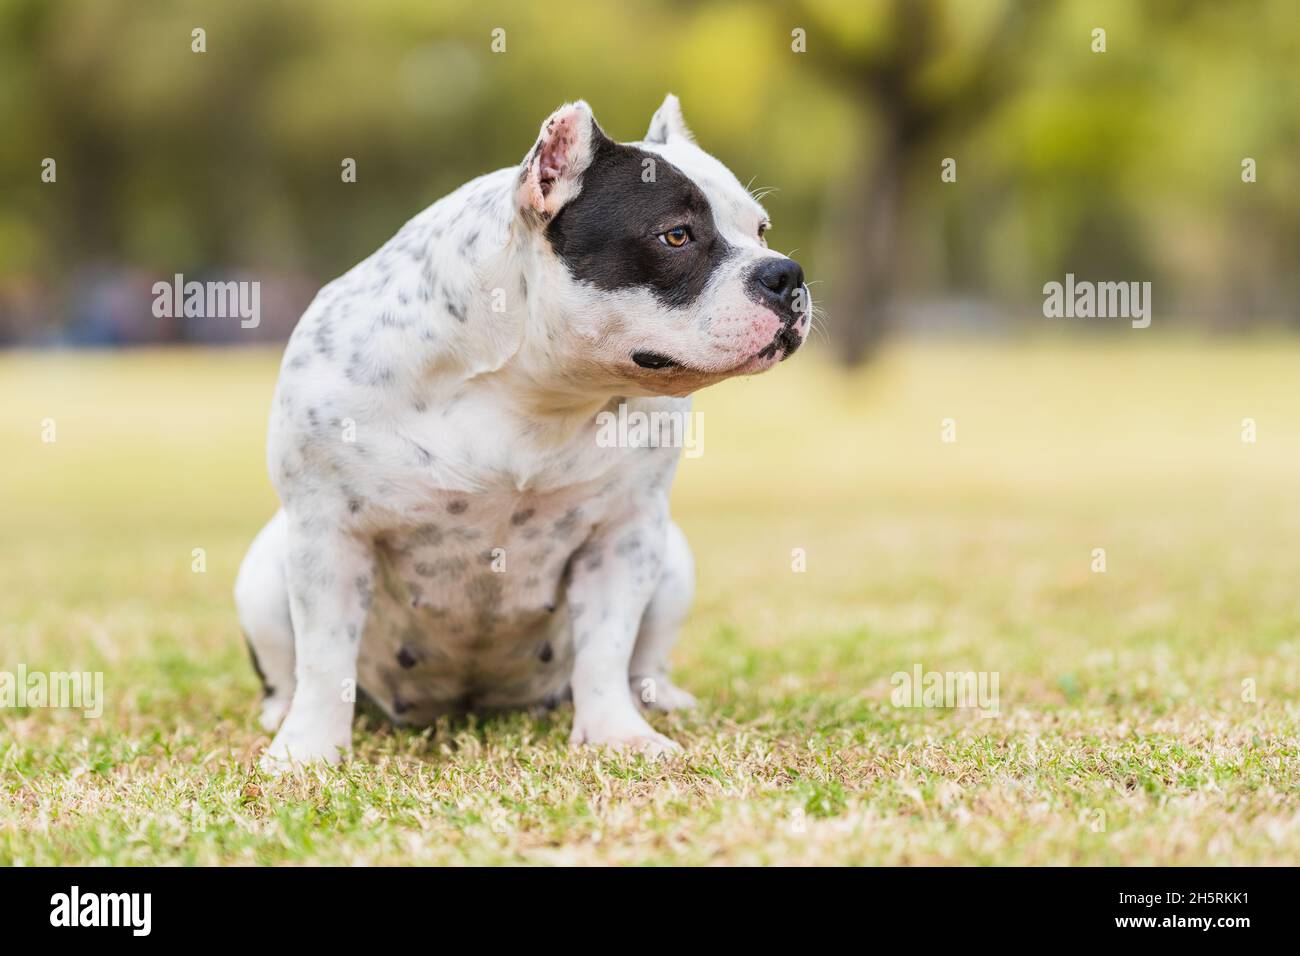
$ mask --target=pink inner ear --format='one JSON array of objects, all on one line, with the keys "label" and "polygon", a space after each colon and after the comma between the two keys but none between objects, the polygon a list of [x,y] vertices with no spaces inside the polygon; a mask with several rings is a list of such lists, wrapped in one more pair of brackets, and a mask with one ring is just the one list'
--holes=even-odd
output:
[{"label": "pink inner ear", "polygon": [[576,138],[575,133],[576,114],[571,114],[561,118],[554,118],[548,122],[545,134],[540,143],[537,164],[539,185],[543,198],[549,195],[556,181],[568,171],[570,159],[569,151]]}]

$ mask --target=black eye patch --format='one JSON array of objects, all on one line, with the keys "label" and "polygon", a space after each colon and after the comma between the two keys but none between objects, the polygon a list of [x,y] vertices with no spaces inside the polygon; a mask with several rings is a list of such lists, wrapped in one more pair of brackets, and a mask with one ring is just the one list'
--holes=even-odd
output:
[{"label": "black eye patch", "polygon": [[[577,197],[561,209],[545,230],[552,247],[574,277],[606,292],[641,287],[648,288],[665,307],[690,306],[703,292],[717,268],[730,255],[731,247],[718,235],[710,204],[699,187],[676,167],[660,157],[638,148],[612,142],[597,128],[593,131],[594,155]],[[689,228],[693,241],[674,248],[657,240],[659,234],[682,225]],[[653,171],[653,181],[646,182],[647,170]]]}]

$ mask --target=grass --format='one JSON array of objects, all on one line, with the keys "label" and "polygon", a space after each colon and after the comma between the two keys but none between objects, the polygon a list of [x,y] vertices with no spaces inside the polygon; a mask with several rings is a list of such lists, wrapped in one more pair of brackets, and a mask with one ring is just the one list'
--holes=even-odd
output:
[{"label": "grass", "polygon": [[[261,451],[277,355],[253,352],[0,356],[0,583],[0,669],[103,671],[106,702],[102,718],[50,708],[0,710],[0,864],[300,863],[1294,864],[1300,856],[1300,774],[1297,770],[1300,601],[1300,344],[1179,344],[1125,335],[1122,342],[898,348],[861,376],[843,378],[813,356],[703,394],[705,455],[682,463],[674,509],[696,550],[701,590],[676,658],[678,680],[703,701],[697,714],[655,719],[687,752],[662,764],[566,747],[569,713],[461,721],[420,733],[358,723],[351,764],[274,780],[257,772],[256,686],[233,617],[229,590],[245,545],[274,507]],[[890,676],[920,664],[925,670],[997,672],[1001,717],[981,720],[972,710],[894,707]],[[942,419],[956,419],[957,442],[940,442]],[[1240,441],[1245,417],[1257,420],[1258,442]],[[1094,548],[1106,548],[1107,572],[1090,571]],[[792,571],[793,548],[805,549],[807,571]],[[42,443],[42,420],[53,418],[57,441]],[[206,571],[192,571],[193,548],[205,549]]]}]

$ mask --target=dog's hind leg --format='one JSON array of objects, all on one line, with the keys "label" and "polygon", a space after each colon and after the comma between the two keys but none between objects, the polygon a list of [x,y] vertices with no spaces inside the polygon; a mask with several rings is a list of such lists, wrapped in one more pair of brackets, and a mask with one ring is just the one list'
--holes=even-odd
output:
[{"label": "dog's hind leg", "polygon": [[685,709],[694,706],[696,701],[692,695],[673,684],[668,678],[669,656],[694,595],[695,579],[694,563],[687,540],[679,527],[670,521],[668,525],[662,577],[643,615],[629,667],[629,683],[634,699],[643,707],[665,710]]},{"label": "dog's hind leg", "polygon": [[284,513],[280,510],[255,538],[240,567],[235,584],[235,599],[238,617],[256,670],[263,683],[264,697],[261,705],[260,724],[269,732],[273,732],[283,720],[293,696],[295,683],[294,670],[294,639],[290,616],[284,566],[287,541],[287,525]]}]

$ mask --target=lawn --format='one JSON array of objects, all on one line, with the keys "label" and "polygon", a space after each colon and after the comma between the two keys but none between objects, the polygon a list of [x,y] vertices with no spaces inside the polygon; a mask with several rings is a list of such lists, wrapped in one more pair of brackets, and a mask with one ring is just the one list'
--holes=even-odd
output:
[{"label": "lawn", "polygon": [[[292,863],[1156,864],[1300,862],[1300,708],[1300,342],[1168,343],[1133,333],[1109,341],[896,347],[858,377],[844,377],[813,354],[703,394],[704,455],[682,462],[674,508],[697,553],[700,595],[675,659],[678,681],[702,700],[695,714],[653,718],[686,752],[663,762],[567,748],[569,712],[460,721],[417,732],[358,721],[352,763],[273,779],[255,769],[267,737],[255,724],[257,686],[236,626],[229,592],[244,547],[275,505],[263,462],[264,425],[279,356],[263,351],[0,355],[0,670],[103,672],[103,716],[41,707],[0,711],[0,864]],[[999,716],[983,717],[972,708],[895,706],[891,675],[914,670],[997,674]],[[1242,441],[1245,418],[1254,419],[1258,440]]]}]

